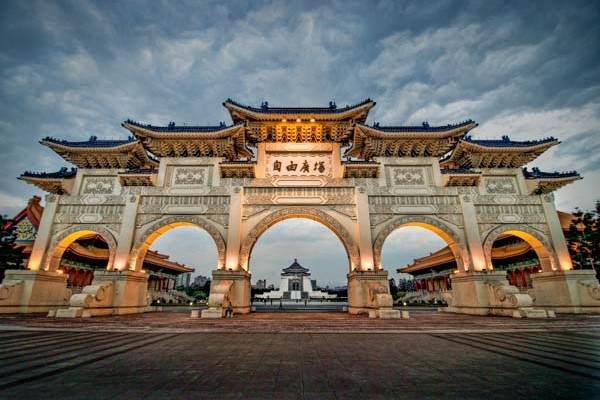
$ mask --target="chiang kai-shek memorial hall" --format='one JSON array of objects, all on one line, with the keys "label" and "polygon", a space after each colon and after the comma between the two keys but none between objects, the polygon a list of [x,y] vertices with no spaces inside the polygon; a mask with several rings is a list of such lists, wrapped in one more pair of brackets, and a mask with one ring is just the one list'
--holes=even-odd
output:
[{"label": "chiang kai-shek memorial hall", "polygon": [[[386,318],[398,317],[389,292],[388,273],[381,265],[381,251],[387,235],[404,226],[420,226],[436,233],[447,243],[458,268],[451,276],[448,312],[503,315],[519,317],[552,315],[548,311],[568,313],[600,313],[600,288],[593,271],[574,270],[554,204],[552,191],[580,178],[577,173],[524,173],[523,167],[560,142],[554,138],[530,141],[478,140],[468,134],[478,125],[472,120],[443,126],[387,126],[365,123],[375,103],[369,99],[352,106],[286,108],[269,106],[249,107],[229,99],[223,104],[231,114],[232,124],[213,126],[155,126],[128,120],[121,125],[133,135],[123,140],[101,140],[94,136],[83,143],[47,137],[40,142],[78,168],[54,173],[25,173],[19,178],[48,192],[46,204],[26,270],[8,270],[0,289],[0,312],[55,312],[57,316],[89,316],[143,312],[148,305],[147,276],[141,266],[152,242],[163,233],[178,226],[197,226],[214,238],[218,251],[207,309],[202,311],[202,317],[221,317],[229,302],[237,313],[250,313],[250,258],[257,239],[272,225],[289,218],[307,218],[323,224],[338,236],[348,255],[348,311]],[[98,235],[106,242],[109,254],[106,270],[95,272],[92,284],[73,296],[67,288],[67,277],[58,270],[62,255],[72,242],[91,234]],[[508,283],[506,271],[495,271],[490,257],[494,240],[509,233],[526,241],[539,257],[541,272],[532,275],[532,290],[524,292]]]}]

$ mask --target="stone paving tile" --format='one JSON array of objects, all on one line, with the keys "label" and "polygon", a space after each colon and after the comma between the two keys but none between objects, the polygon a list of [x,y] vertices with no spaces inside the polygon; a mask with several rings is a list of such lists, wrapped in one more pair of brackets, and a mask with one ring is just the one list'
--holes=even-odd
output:
[{"label": "stone paving tile", "polygon": [[[590,370],[566,363],[561,370],[550,357],[556,356],[552,349],[561,347],[563,360],[580,355],[579,351],[588,350],[593,367],[600,368],[600,338],[595,333],[599,318],[591,317],[557,319],[548,324],[531,321],[527,324],[506,319],[500,337],[496,318],[476,318],[480,333],[466,333],[460,323],[471,319],[460,316],[441,325],[452,333],[441,334],[438,327],[431,335],[429,325],[433,316],[424,316],[420,333],[404,331],[381,333],[379,329],[368,332],[370,320],[360,322],[367,333],[346,333],[345,328],[356,320],[337,319],[340,333],[282,333],[286,331],[296,332],[295,324],[303,323],[295,317],[284,322],[265,319],[264,324],[277,323],[280,333],[253,332],[219,334],[188,331],[184,334],[167,334],[135,333],[124,343],[122,352],[66,370],[58,370],[48,375],[19,383],[0,391],[0,399],[59,399],[64,398],[105,399],[160,399],[164,398],[201,399],[418,399],[422,398],[467,399],[594,399],[600,391],[599,379],[582,376]],[[17,343],[36,347],[36,339],[62,337],[65,350],[71,348],[61,332],[27,331]],[[89,340],[78,351],[83,359],[90,359],[90,354],[104,355],[109,350],[97,350],[95,333],[90,333]],[[511,345],[510,332],[519,332],[519,342],[512,343],[511,352],[493,352],[495,344]],[[535,343],[541,350],[525,358],[518,358],[519,352],[527,343]],[[120,326],[113,320],[106,320],[114,331],[125,331],[130,325],[127,321]],[[39,355],[42,359],[51,348],[40,344]],[[0,358],[15,350],[8,346],[0,349]],[[144,318],[135,322],[146,321],[152,329],[155,320]],[[61,321],[56,324],[63,328],[74,326]],[[321,317],[310,317],[316,326]],[[459,335],[461,343],[448,340]],[[477,341],[479,347],[472,347],[470,340]],[[67,364],[58,360],[56,369]],[[577,333],[567,330],[578,325]],[[36,369],[27,373],[35,378]],[[134,345],[148,342],[142,348]],[[8,337],[18,338],[12,331]],[[161,325],[166,320],[157,318]]]}]

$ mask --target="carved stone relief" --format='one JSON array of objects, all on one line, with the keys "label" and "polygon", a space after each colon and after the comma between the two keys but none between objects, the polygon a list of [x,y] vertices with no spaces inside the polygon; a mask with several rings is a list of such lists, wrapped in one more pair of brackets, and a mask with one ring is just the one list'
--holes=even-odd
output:
[{"label": "carved stone relief", "polygon": [[28,218],[25,218],[15,225],[16,240],[21,242],[26,241],[34,241],[36,236],[37,231],[36,229]]},{"label": "carved stone relief", "polygon": [[514,194],[518,193],[517,188],[516,182],[515,178],[511,177],[496,177],[492,178],[488,177],[484,177],[484,186],[487,193],[492,194]]},{"label": "carved stone relief", "polygon": [[117,182],[116,178],[112,177],[90,177],[86,176],[83,180],[81,194],[96,194],[94,195],[102,194],[109,195],[114,193]]}]

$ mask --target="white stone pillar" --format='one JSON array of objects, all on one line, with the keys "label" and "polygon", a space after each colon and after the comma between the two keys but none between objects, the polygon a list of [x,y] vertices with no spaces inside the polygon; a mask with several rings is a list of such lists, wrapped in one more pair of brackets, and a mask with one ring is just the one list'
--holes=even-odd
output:
[{"label": "white stone pillar", "polygon": [[547,194],[542,197],[542,204],[545,216],[549,229],[551,243],[554,249],[558,263],[557,268],[561,270],[568,270],[572,269],[572,261],[567,246],[562,228],[554,203],[554,199],[552,194]]},{"label": "white stone pillar", "polygon": [[[241,267],[239,264],[239,255],[241,243],[242,214],[243,194],[243,187],[235,187],[230,198],[229,216],[227,238],[227,247],[225,265],[226,270],[238,271]],[[245,266],[247,270],[249,266]]]},{"label": "white stone pillar", "polygon": [[471,263],[473,271],[480,271],[484,269],[492,269],[492,266],[486,266],[486,264],[481,237],[479,231],[475,206],[472,201],[471,195],[461,195],[459,197],[463,215],[464,223],[464,231],[469,254],[471,258]]},{"label": "white stone pillar", "polygon": [[352,270],[358,269],[365,271],[370,270],[374,271],[375,269],[373,253],[373,247],[368,199],[368,195],[364,187],[358,187],[356,191],[357,217],[357,225],[359,240],[360,266],[352,266]]},{"label": "white stone pillar", "polygon": [[50,242],[53,224],[60,197],[59,195],[50,194],[46,196],[46,202],[35,240],[29,260],[28,265],[29,270],[37,271],[42,269],[44,258],[46,254],[49,258],[53,255],[47,254]]},{"label": "white stone pillar", "polygon": [[[131,195],[125,200],[127,201],[124,208],[123,217],[114,260],[113,265],[108,265],[107,269],[111,270],[112,269],[122,271],[129,269],[129,257],[134,238],[137,213],[139,202],[141,196],[137,195]],[[137,264],[138,270],[141,270],[143,263],[141,259]]]}]

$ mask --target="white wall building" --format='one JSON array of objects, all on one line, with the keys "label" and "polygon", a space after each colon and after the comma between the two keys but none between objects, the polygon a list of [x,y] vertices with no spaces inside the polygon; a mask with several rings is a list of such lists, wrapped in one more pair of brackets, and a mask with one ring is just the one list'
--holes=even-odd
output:
[{"label": "white wall building", "polygon": [[289,300],[310,299],[314,298],[321,299],[331,299],[337,297],[337,295],[315,290],[312,284],[310,277],[309,269],[302,267],[295,259],[293,264],[288,267],[283,269],[281,276],[281,282],[278,290],[264,293],[255,296],[256,298],[265,299],[278,299]]}]

